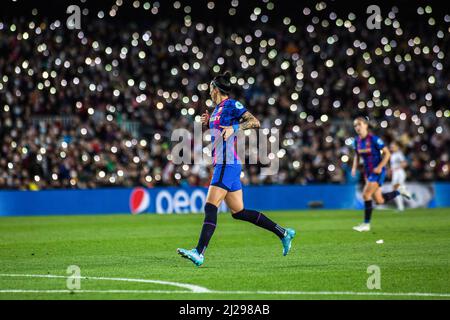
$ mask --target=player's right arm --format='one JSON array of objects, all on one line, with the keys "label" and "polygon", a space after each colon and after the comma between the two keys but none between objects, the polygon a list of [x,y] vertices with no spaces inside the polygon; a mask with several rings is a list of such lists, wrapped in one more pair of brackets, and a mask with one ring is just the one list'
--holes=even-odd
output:
[{"label": "player's right arm", "polygon": [[357,143],[356,138],[353,143],[354,152],[354,156],[353,161],[351,174],[354,178],[356,176],[356,172],[358,168],[359,163],[360,161],[358,152],[357,147]]},{"label": "player's right arm", "polygon": [[354,178],[356,176],[356,172],[358,168],[359,160],[359,156],[357,152],[355,150],[353,161],[351,174]]},{"label": "player's right arm", "polygon": [[204,125],[208,125],[209,123],[210,116],[208,111],[206,110],[201,116],[201,123]]}]

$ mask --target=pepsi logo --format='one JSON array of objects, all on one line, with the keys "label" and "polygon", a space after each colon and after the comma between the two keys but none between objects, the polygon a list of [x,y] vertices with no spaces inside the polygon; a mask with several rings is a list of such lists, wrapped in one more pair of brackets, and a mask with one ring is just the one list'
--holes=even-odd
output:
[{"label": "pepsi logo", "polygon": [[143,212],[149,207],[150,201],[150,197],[148,193],[145,189],[141,187],[137,187],[132,190],[130,197],[130,209],[132,214],[138,214]]}]

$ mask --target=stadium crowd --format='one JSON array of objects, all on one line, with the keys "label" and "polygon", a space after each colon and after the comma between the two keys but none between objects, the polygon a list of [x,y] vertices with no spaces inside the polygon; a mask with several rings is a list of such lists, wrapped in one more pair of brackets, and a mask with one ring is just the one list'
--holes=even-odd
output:
[{"label": "stadium crowd", "polygon": [[[367,30],[366,19],[351,13],[345,16],[336,15],[324,1],[315,6],[301,8],[299,22],[291,17],[282,17],[278,24],[270,22],[271,2],[265,1],[237,26],[217,21],[199,21],[189,15],[191,8],[176,1],[172,4],[173,19],[158,16],[158,1],[151,5],[152,22],[147,25],[130,22],[115,24],[111,11],[118,12],[123,4],[118,0],[114,8],[84,17],[81,30],[69,30],[63,21],[49,21],[36,15],[35,19],[18,18],[0,22],[0,189],[93,188],[103,186],[208,185],[210,170],[202,164],[175,166],[171,160],[171,132],[179,127],[193,131],[193,124],[210,104],[208,85],[213,76],[226,70],[233,74],[234,94],[261,122],[262,128],[278,128],[280,132],[280,172],[273,176],[262,176],[258,165],[247,165],[243,178],[244,184],[321,183],[353,183],[359,179],[350,177],[351,155],[352,119],[361,113],[369,116],[375,132],[388,143],[395,140],[400,143],[408,159],[407,179],[418,181],[450,180],[450,133],[449,129],[450,85],[449,60],[446,56],[450,51],[450,15],[435,18],[431,7],[419,7],[414,20],[401,21],[396,6],[383,17],[380,30]],[[237,1],[233,0],[227,14],[236,16]],[[212,15],[217,13],[208,1]],[[140,2],[135,10],[144,10]]]}]

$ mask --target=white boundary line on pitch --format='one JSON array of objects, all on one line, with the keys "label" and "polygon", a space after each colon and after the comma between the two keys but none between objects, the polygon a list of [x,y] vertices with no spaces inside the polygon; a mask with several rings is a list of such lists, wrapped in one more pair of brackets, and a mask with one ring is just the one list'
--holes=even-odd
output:
[{"label": "white boundary line on pitch", "polygon": [[397,296],[436,297],[450,297],[450,293],[400,293],[378,292],[368,292],[334,291],[253,291],[219,291],[211,290],[207,292],[198,292],[178,290],[31,290],[9,289],[0,290],[0,293],[68,293],[66,294],[75,293],[113,293],[158,294],[201,294],[205,293],[212,294],[218,294],[255,295],[330,295],[367,296]]},{"label": "white boundary line on pitch", "polygon": [[[0,289],[0,293],[88,293],[125,293],[148,294],[153,294],[157,293],[164,294],[199,294],[203,293],[216,294],[231,294],[254,295],[343,295],[366,296],[405,296],[428,297],[450,297],[450,293],[424,293],[376,292],[363,292],[341,291],[232,291],[210,290],[204,287],[188,284],[156,280],[142,279],[118,278],[81,276],[73,278],[98,280],[119,281],[149,283],[168,285],[189,289],[191,291],[181,290],[66,290],[32,290],[10,289]],[[56,275],[17,274],[0,274],[0,277],[21,277],[44,278],[68,278],[68,276]]]},{"label": "white boundary line on pitch", "polygon": [[[168,285],[191,290],[185,292],[192,292],[196,293],[209,292],[210,290],[206,288],[200,286],[182,283],[165,281],[157,280],[141,279],[123,278],[99,277],[81,276],[77,277],[75,276],[71,276],[72,279],[98,280],[117,281],[131,282],[148,283],[159,284],[164,285]],[[70,276],[56,275],[49,275],[27,274],[0,274],[0,277],[21,277],[44,278],[67,278]]]}]

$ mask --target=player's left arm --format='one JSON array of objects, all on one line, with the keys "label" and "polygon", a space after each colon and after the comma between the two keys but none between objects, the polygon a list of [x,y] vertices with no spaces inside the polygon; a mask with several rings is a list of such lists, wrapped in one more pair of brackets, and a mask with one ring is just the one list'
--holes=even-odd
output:
[{"label": "player's left arm", "polygon": [[260,123],[258,119],[252,114],[248,111],[246,111],[242,116],[240,120],[239,129],[239,130],[243,130],[255,128],[259,128],[260,127]]},{"label": "player's left arm", "polygon": [[374,170],[374,173],[379,174],[380,174],[383,168],[384,167],[386,166],[389,160],[391,155],[390,151],[388,147],[384,146],[382,149],[383,155],[381,162],[378,165]]},{"label": "player's left arm", "polygon": [[251,128],[258,128],[260,127],[260,123],[258,119],[252,114],[248,111],[245,111],[242,115],[239,121],[240,121],[239,125],[235,128],[232,126],[221,126],[224,130],[222,131],[222,135],[225,140],[226,140],[232,135],[233,135],[237,128],[239,130],[253,129]]}]

